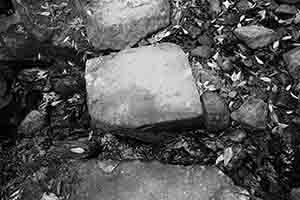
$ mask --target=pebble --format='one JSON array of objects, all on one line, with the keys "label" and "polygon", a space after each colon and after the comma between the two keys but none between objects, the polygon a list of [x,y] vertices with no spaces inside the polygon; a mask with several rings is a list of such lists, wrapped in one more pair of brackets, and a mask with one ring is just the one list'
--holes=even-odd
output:
[{"label": "pebble", "polygon": [[241,142],[247,137],[247,133],[243,130],[241,129],[237,129],[235,130],[229,134],[229,137],[231,141],[240,143]]},{"label": "pebble", "polygon": [[276,38],[276,32],[271,29],[258,25],[248,25],[250,26],[245,26],[239,27],[234,30],[235,35],[241,40],[247,44],[247,46],[251,48],[251,49],[255,49],[267,46],[268,45],[273,42]]},{"label": "pebble", "polygon": [[297,47],[289,51],[284,54],[283,53],[283,58],[285,62],[287,65],[288,70],[291,76],[295,79],[300,80],[300,47]]},{"label": "pebble", "polygon": [[251,127],[255,129],[265,129],[267,125],[267,120],[268,112],[267,105],[263,100],[253,97],[249,97],[240,107],[239,109],[231,113],[231,118],[236,121]]},{"label": "pebble", "polygon": [[211,57],[213,52],[212,53],[212,49],[208,46],[204,45],[203,46],[199,46],[194,49],[191,51],[191,55],[194,56],[203,58],[207,58]]},{"label": "pebble", "polygon": [[25,135],[26,136],[31,136],[41,130],[45,124],[45,114],[37,110],[31,110],[33,111],[29,112],[20,124],[18,128],[18,133],[21,133]]},{"label": "pebble", "polygon": [[215,92],[206,92],[201,95],[201,100],[203,105],[205,122],[207,129],[211,130],[212,131],[218,131],[227,128],[230,122],[230,113],[228,108],[223,99]]}]

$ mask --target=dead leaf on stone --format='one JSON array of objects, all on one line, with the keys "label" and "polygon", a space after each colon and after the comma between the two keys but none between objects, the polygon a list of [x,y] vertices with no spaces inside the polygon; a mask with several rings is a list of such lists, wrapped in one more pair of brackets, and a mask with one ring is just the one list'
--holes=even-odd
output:
[{"label": "dead leaf on stone", "polygon": [[233,155],[232,147],[229,147],[225,149],[224,152],[224,165],[227,166],[231,159],[232,159]]}]

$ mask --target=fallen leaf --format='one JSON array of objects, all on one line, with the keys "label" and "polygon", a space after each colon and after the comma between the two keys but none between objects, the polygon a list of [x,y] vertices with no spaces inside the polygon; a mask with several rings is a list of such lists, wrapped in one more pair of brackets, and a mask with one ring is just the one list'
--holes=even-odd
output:
[{"label": "fallen leaf", "polygon": [[48,193],[50,194],[44,193],[41,199],[42,200],[59,200],[59,198],[53,193]]},{"label": "fallen leaf", "polygon": [[83,148],[79,147],[74,147],[76,148],[71,148],[70,151],[74,153],[81,154],[85,152],[85,150]]},{"label": "fallen leaf", "polygon": [[224,152],[224,165],[227,166],[230,161],[231,160],[233,156],[233,152],[231,147],[229,147],[225,149]]}]

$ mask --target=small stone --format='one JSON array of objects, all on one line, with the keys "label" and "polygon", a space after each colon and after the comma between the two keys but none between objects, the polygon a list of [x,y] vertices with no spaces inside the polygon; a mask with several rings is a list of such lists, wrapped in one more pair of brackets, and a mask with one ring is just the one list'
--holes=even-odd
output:
[{"label": "small stone", "polygon": [[243,141],[247,136],[247,134],[244,130],[240,129],[237,129],[235,130],[229,134],[230,141],[231,139],[233,142],[237,142],[239,143]]},{"label": "small stone", "polygon": [[22,133],[26,136],[30,136],[34,134],[42,129],[45,123],[45,114],[37,110],[32,110],[31,112],[27,114],[25,118],[21,123],[18,128],[18,133]]},{"label": "small stone", "polygon": [[296,6],[292,5],[285,4],[281,4],[275,11],[277,13],[283,14],[287,14],[294,15],[298,12]]},{"label": "small stone", "polygon": [[234,31],[235,35],[241,40],[247,44],[247,46],[251,48],[251,49],[255,49],[267,46],[268,45],[273,42],[276,38],[276,34],[272,29],[266,28],[262,26],[256,25],[248,25],[250,26],[245,26],[236,28]]},{"label": "small stone", "polygon": [[134,127],[161,122],[187,119],[198,117],[203,113],[202,106],[189,62],[187,56],[179,46],[169,43],[159,43],[161,44],[128,49],[121,51],[113,56],[105,56],[88,60],[86,64],[86,72],[85,76],[87,91],[87,103],[93,126],[97,128],[102,128],[113,129],[119,127]]},{"label": "small stone", "polygon": [[199,44],[211,47],[212,46],[214,42],[213,39],[206,34],[204,34],[200,36],[197,38],[197,40]]},{"label": "small stone", "polygon": [[79,85],[75,79],[74,78],[74,77],[69,76],[67,77],[61,78],[53,80],[53,90],[64,97],[69,97],[71,96],[80,90]]},{"label": "small stone", "polygon": [[212,131],[218,131],[224,129],[229,126],[230,120],[230,115],[229,110],[223,99],[215,92],[206,92],[201,95],[201,100],[203,105],[205,122],[207,129],[211,130]]},{"label": "small stone", "polygon": [[225,72],[231,72],[233,68],[233,65],[231,60],[227,58],[225,59],[224,60],[220,65],[221,69]]},{"label": "small stone", "polygon": [[300,80],[300,46],[289,51],[283,55],[283,58],[287,66],[289,72],[292,77],[298,80]]},{"label": "small stone", "polygon": [[292,97],[290,93],[285,90],[284,90],[280,92],[277,96],[274,101],[275,101],[275,105],[282,108],[288,109],[292,109],[296,108],[298,104],[298,100]]},{"label": "small stone", "polygon": [[281,3],[294,4],[300,3],[300,0],[276,0]]},{"label": "small stone", "polygon": [[221,4],[219,0],[211,0],[209,1],[210,5],[210,9],[212,12],[217,14],[221,12],[222,11]]},{"label": "small stone", "polygon": [[250,5],[252,4],[247,0],[240,0],[236,5],[237,8],[241,11],[246,11],[252,8],[251,7]]},{"label": "small stone", "polygon": [[263,100],[252,97],[249,97],[240,107],[239,109],[231,113],[231,118],[236,121],[249,126],[256,129],[265,129],[267,125],[267,118],[268,114],[267,105]]},{"label": "small stone", "polygon": [[88,16],[87,33],[89,39],[95,48],[103,50],[108,49],[124,49],[125,47],[132,46],[146,36],[160,29],[165,27],[169,24],[170,12],[169,0],[105,0],[95,0],[88,4],[84,9]]},{"label": "small stone", "polygon": [[208,58],[212,56],[212,49],[208,46],[202,45],[204,46],[199,46],[192,50],[191,53],[192,56],[195,56],[203,58]]}]

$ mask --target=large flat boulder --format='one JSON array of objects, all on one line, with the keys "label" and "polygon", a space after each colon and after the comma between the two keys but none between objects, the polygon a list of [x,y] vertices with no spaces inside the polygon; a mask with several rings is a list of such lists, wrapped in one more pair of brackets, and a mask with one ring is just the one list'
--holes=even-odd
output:
[{"label": "large flat boulder", "polygon": [[124,49],[125,47],[134,45],[141,39],[147,35],[160,29],[167,26],[169,24],[170,10],[170,6],[168,0],[93,0],[84,7],[84,9],[87,14],[87,34],[94,47],[98,49]]},{"label": "large flat boulder", "polygon": [[238,200],[245,200],[250,199],[244,195],[248,193],[244,190],[240,189],[237,194],[237,188],[228,177],[216,168],[212,167],[205,167],[197,165],[189,166],[164,165],[158,162],[154,162],[146,163],[138,161],[133,161],[117,163],[116,162],[91,160],[83,163],[75,167],[75,172],[79,178],[79,183],[72,186],[72,193],[69,199],[72,200],[144,200],[190,200],[229,199],[224,197],[224,195],[229,196],[231,192],[233,196],[239,195],[239,198],[230,198]]},{"label": "large flat boulder", "polygon": [[86,64],[86,72],[87,102],[90,115],[92,120],[92,124],[97,128],[106,129],[113,129],[117,127],[138,127],[143,125],[169,121],[194,119],[203,114],[203,110],[191,70],[187,57],[180,47],[174,44],[168,43],[163,43],[155,45],[123,50],[113,56],[107,56],[95,58],[88,60]]}]

